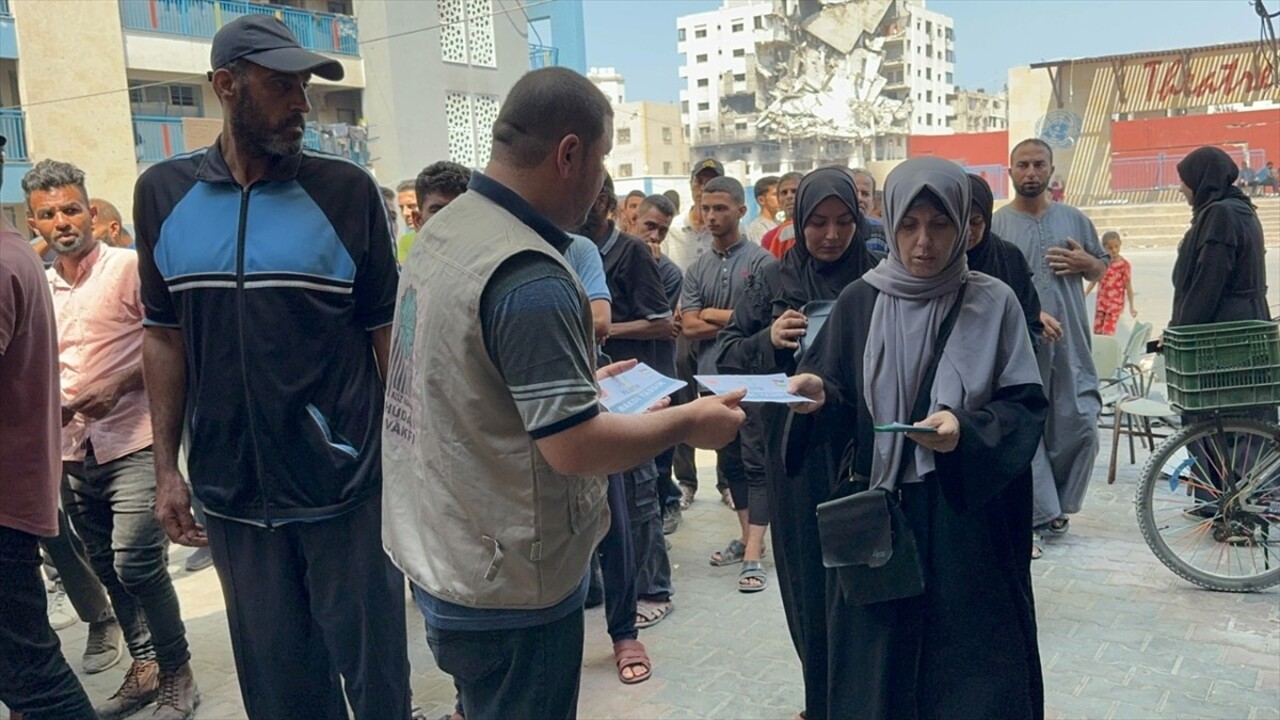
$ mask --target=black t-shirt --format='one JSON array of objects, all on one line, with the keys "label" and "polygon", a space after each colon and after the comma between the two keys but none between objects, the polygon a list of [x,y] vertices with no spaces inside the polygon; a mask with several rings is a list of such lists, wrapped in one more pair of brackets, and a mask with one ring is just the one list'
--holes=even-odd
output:
[{"label": "black t-shirt", "polygon": [[[652,320],[669,317],[672,313],[656,261],[643,242],[614,228],[601,249],[606,279],[612,298],[611,320],[614,324],[639,320]],[[660,362],[656,341],[612,338],[604,344],[604,353],[613,361],[636,359],[656,368]]]}]

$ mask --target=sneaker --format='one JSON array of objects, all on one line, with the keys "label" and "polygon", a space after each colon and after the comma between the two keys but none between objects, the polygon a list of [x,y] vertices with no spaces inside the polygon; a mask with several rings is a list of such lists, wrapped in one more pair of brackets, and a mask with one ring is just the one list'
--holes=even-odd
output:
[{"label": "sneaker", "polygon": [[208,568],[212,566],[213,562],[210,550],[208,546],[198,547],[186,560],[184,567],[187,572],[195,573]]},{"label": "sneaker", "polygon": [[691,485],[681,483],[679,484],[681,496],[679,502],[679,506],[681,510],[686,510],[690,507],[694,500],[696,488]]},{"label": "sneaker", "polygon": [[47,613],[50,624],[53,630],[58,631],[72,626],[78,623],[79,619],[70,605],[69,600],[63,587],[60,583],[49,600]]},{"label": "sneaker", "polygon": [[106,701],[94,708],[102,720],[118,720],[130,716],[155,700],[159,693],[160,671],[155,660],[134,660],[127,673],[119,690]]},{"label": "sneaker", "polygon": [[86,674],[96,674],[112,667],[118,663],[123,654],[123,637],[121,627],[115,618],[106,621],[90,623],[82,667]]},{"label": "sneaker", "polygon": [[674,534],[678,529],[682,520],[682,512],[678,504],[672,504],[666,508],[663,519],[663,535],[669,535]]},{"label": "sneaker", "polygon": [[195,708],[199,705],[200,697],[194,678],[190,663],[186,663],[172,672],[159,671],[159,690],[155,708],[150,717],[156,720],[189,720],[194,714]]}]

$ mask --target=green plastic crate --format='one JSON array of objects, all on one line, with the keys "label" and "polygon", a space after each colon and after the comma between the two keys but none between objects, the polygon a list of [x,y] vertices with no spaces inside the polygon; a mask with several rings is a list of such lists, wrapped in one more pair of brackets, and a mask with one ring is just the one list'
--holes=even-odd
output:
[{"label": "green plastic crate", "polygon": [[1169,328],[1164,332],[1164,349],[1171,405],[1183,411],[1199,411],[1261,405],[1280,405],[1280,324],[1269,321],[1237,321],[1233,322]]}]

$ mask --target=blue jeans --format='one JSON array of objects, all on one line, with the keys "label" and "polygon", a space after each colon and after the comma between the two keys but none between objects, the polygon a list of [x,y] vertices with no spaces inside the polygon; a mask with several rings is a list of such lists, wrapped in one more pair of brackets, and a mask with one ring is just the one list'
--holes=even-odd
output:
[{"label": "blue jeans", "polygon": [[453,677],[461,692],[462,704],[467,720],[510,720],[518,718],[545,720],[574,720],[576,716],[583,652],[583,610],[579,608],[564,618],[548,624],[513,630],[475,631],[436,630],[427,624],[427,640],[439,668]]},{"label": "blue jeans", "polygon": [[58,636],[51,630],[46,613],[46,591],[39,573],[41,563],[36,536],[0,525],[0,609],[0,691],[0,701],[12,709],[25,712],[27,720],[96,720],[97,716],[83,688],[63,656]]},{"label": "blue jeans", "polygon": [[64,462],[63,506],[83,544],[95,573],[106,588],[134,660],[155,659],[163,671],[174,671],[189,661],[190,655],[178,600],[165,564],[166,535],[154,514],[156,489],[152,452],[150,447],[100,465],[89,446],[84,462]]}]

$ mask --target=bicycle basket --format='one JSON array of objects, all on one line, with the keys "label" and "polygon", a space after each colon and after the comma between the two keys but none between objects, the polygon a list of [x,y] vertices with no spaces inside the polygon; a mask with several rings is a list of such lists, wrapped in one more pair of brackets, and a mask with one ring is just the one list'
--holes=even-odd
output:
[{"label": "bicycle basket", "polygon": [[1214,410],[1226,408],[1280,404],[1280,325],[1272,321],[1250,320],[1169,328],[1164,331],[1164,349],[1170,403],[1182,412]]}]

